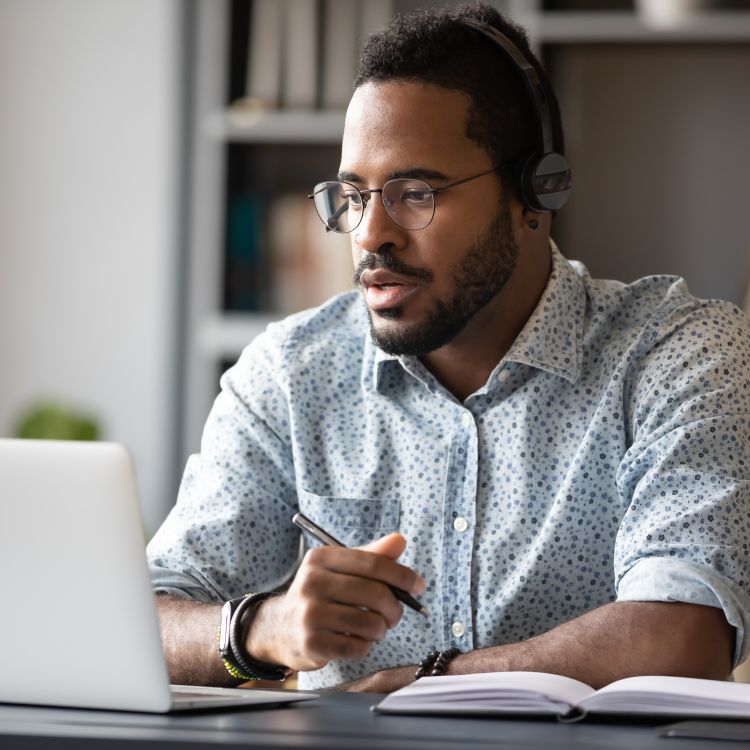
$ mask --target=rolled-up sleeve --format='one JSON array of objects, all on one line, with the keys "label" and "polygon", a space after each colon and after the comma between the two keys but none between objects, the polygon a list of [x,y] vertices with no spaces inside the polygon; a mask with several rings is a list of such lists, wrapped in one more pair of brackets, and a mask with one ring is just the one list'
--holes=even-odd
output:
[{"label": "rolled-up sleeve", "polygon": [[209,415],[202,438],[200,454],[189,457],[175,506],[147,547],[147,552],[154,591],[204,601],[221,601],[251,591],[271,590],[284,583],[293,573],[298,560],[299,536],[291,522],[297,503],[290,434],[288,402],[281,364],[283,341],[275,340],[273,328],[255,340],[243,353],[237,364],[221,377],[221,390]]},{"label": "rolled-up sleeve", "polygon": [[629,405],[632,442],[619,467],[617,481],[621,499],[627,508],[617,534],[614,563],[617,600],[676,601],[720,607],[736,633],[735,664],[747,658],[748,638],[750,563],[750,411],[748,377],[750,370],[750,329],[742,313],[726,303],[703,302],[676,311],[658,330],[638,363]]}]

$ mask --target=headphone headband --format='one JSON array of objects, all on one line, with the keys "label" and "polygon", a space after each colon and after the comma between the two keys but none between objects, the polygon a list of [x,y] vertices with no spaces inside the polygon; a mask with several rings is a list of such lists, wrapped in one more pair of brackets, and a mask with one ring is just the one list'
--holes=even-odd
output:
[{"label": "headphone headband", "polygon": [[537,211],[560,209],[568,199],[572,186],[569,166],[565,157],[554,150],[551,115],[547,96],[537,71],[526,56],[512,40],[497,28],[479,20],[468,18],[461,20],[462,24],[482,33],[500,47],[514,63],[521,73],[539,124],[541,133],[541,153],[531,155],[522,166],[520,172],[520,191],[523,202],[527,207]]},{"label": "headphone headband", "polygon": [[472,19],[463,19],[464,24],[484,34],[501,47],[513,61],[522,73],[525,86],[529,93],[541,127],[542,153],[554,152],[551,123],[547,98],[536,68],[532,65],[517,46],[507,36],[491,25]]}]

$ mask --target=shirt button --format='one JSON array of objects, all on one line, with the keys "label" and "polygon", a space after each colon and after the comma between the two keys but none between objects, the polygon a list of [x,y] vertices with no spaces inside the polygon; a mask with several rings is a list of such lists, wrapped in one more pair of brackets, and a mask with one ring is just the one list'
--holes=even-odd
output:
[{"label": "shirt button", "polygon": [[462,424],[464,427],[468,427],[473,423],[473,419],[469,413],[464,413],[462,416],[461,420]]},{"label": "shirt button", "polygon": [[469,525],[467,521],[464,517],[457,517],[454,521],[453,525],[455,530],[458,532],[462,532],[466,531]]},{"label": "shirt button", "polygon": [[451,628],[452,634],[456,637],[461,637],[464,635],[465,631],[464,625],[458,621],[452,624]]}]

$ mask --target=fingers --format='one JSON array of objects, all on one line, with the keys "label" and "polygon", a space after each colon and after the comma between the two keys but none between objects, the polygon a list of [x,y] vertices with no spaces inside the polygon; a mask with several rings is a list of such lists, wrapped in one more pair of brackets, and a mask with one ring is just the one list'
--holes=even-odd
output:
[{"label": "fingers", "polygon": [[319,668],[332,660],[357,660],[365,657],[374,643],[383,639],[388,629],[382,617],[377,613],[344,605],[330,604],[326,605],[315,602],[309,605],[303,619],[303,637],[301,645],[301,652],[309,662],[312,668]]},{"label": "fingers", "polygon": [[388,587],[380,582],[310,565],[299,570],[295,582],[296,593],[311,602],[328,602],[346,606],[354,612],[365,610],[378,614],[386,627],[391,628],[397,625],[403,614],[402,606]]},{"label": "fingers", "polygon": [[403,553],[406,547],[406,539],[402,534],[395,532],[357,548],[359,549],[376,553],[395,560]]},{"label": "fingers", "polygon": [[391,534],[363,548],[316,547],[307,552],[288,590],[277,605],[283,610],[275,619],[275,630],[264,635],[276,660],[298,670],[318,669],[333,659],[355,660],[363,658],[375,642],[383,639],[389,629],[398,625],[404,609],[389,587],[397,587],[416,595],[424,590],[426,584],[418,573],[394,561],[404,550],[405,540],[400,534]]},{"label": "fingers", "polygon": [[332,571],[380,582],[384,584],[398,587],[414,595],[418,595],[424,591],[426,585],[424,579],[415,571],[388,558],[383,555],[360,548],[356,549],[329,547],[318,547],[308,551],[306,558],[311,565],[318,565]]},{"label": "fingers", "polygon": [[356,636],[341,634],[330,631],[311,631],[304,644],[305,652],[314,660],[312,668],[317,669],[334,660],[356,661],[366,657],[372,645],[371,641],[365,640]]},{"label": "fingers", "polygon": [[383,619],[378,613],[349,606],[337,604],[333,604],[325,607],[321,607],[319,611],[311,613],[310,631],[323,633],[327,631],[339,635],[352,636],[369,643],[376,642],[384,639],[387,633],[388,627]]}]

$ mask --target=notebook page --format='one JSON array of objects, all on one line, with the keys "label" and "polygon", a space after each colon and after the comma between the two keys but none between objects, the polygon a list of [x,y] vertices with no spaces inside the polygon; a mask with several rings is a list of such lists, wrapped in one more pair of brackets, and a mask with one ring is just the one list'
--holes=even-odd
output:
[{"label": "notebook page", "polygon": [[583,683],[563,676],[530,672],[495,672],[464,675],[452,675],[437,677],[425,677],[389,695],[378,705],[378,709],[387,712],[413,711],[462,713],[479,712],[545,713],[564,714],[572,707],[593,693],[593,689]]},{"label": "notebook page", "polygon": [[750,719],[750,685],[714,680],[665,676],[643,676],[624,679],[606,686],[582,701],[580,707],[588,711],[640,713],[672,713],[698,715],[740,716]]}]

